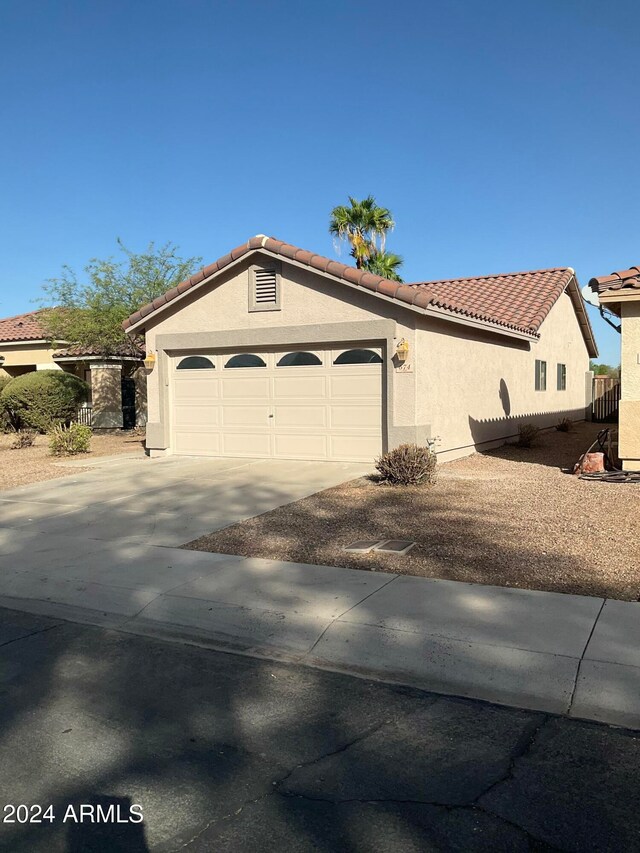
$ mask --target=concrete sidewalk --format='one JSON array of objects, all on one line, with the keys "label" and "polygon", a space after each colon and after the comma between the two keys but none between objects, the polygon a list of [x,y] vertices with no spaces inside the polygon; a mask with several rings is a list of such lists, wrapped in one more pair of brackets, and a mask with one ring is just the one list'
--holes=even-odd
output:
[{"label": "concrete sidewalk", "polygon": [[71,541],[66,533],[44,533],[31,526],[0,529],[0,605],[59,618],[276,659],[286,660],[498,703],[640,728],[640,604],[595,598],[511,589],[189,551],[130,540],[108,542],[80,534]]}]

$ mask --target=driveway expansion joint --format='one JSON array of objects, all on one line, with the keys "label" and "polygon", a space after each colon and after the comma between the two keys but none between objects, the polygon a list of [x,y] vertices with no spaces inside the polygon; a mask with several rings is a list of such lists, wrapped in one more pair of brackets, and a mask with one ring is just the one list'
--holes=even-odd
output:
[{"label": "driveway expansion joint", "polygon": [[581,671],[582,664],[589,645],[595,631],[600,618],[608,599],[604,598],[596,616],[590,632],[585,644],[577,666],[574,682],[572,689],[571,694],[566,712],[567,716],[570,716],[574,702]]}]

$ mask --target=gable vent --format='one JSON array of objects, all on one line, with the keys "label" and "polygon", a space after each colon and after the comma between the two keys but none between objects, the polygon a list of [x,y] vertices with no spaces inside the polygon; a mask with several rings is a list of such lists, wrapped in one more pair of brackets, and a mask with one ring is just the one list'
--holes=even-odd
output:
[{"label": "gable vent", "polygon": [[255,269],[255,305],[277,304],[277,275],[275,269]]}]

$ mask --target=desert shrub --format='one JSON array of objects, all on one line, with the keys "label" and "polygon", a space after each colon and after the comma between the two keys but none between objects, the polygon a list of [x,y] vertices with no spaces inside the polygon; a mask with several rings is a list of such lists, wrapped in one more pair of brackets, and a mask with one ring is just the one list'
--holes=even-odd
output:
[{"label": "desert shrub", "polygon": [[518,431],[519,436],[517,446],[524,448],[530,448],[535,444],[539,431],[538,427],[531,423],[520,424]]},{"label": "desert shrub", "polygon": [[432,449],[414,444],[403,444],[384,454],[376,460],[375,467],[384,481],[394,484],[405,485],[414,485],[426,483],[434,483],[436,479],[437,456]]},{"label": "desert shrub", "polygon": [[44,433],[57,423],[68,423],[75,417],[79,404],[87,399],[89,389],[86,383],[74,375],[60,370],[45,370],[28,373],[14,378],[4,387],[0,396],[0,402],[8,415],[12,426],[16,429],[31,428]]},{"label": "desert shrub", "polygon": [[49,430],[49,443],[50,453],[57,456],[72,455],[89,452],[92,433],[90,427],[80,424],[74,423],[68,426],[60,424],[56,425]]},{"label": "desert shrub", "polygon": [[565,417],[558,422],[555,427],[557,431],[566,432],[570,432],[573,427],[573,422],[569,418]]},{"label": "desert shrub", "polygon": [[37,433],[37,431],[29,429],[19,430],[15,433],[14,438],[10,446],[10,449],[20,449],[31,446],[34,444]]}]

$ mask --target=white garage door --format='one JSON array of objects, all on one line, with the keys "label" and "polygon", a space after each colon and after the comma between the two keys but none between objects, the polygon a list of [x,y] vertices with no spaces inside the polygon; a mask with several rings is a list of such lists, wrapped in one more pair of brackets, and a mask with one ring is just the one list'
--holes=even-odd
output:
[{"label": "white garage door", "polygon": [[179,454],[355,461],[370,461],[382,451],[382,360],[380,347],[355,346],[320,350],[282,350],[278,351],[181,353],[174,356],[172,374],[173,451]]}]

